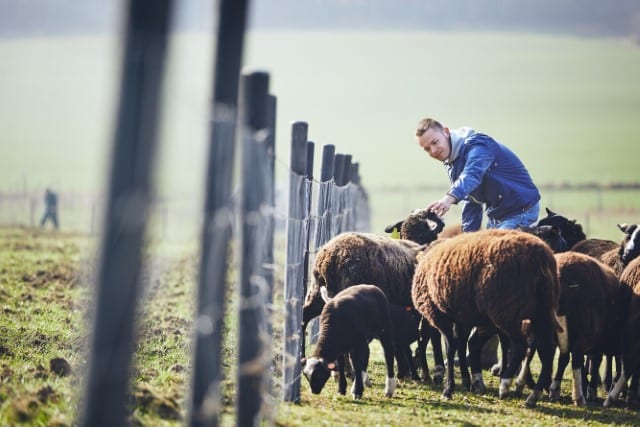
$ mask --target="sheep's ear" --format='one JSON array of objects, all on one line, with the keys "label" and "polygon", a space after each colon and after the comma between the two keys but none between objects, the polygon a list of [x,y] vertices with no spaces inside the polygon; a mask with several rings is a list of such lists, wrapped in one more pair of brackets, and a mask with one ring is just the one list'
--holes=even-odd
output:
[{"label": "sheep's ear", "polygon": [[629,227],[628,225],[623,223],[624,224],[617,224],[618,228],[624,233],[626,233]]},{"label": "sheep's ear", "polygon": [[385,232],[388,233],[392,233],[394,230],[394,228],[398,230],[400,230],[401,227],[404,221],[405,220],[401,220],[396,223],[388,226],[385,228]]},{"label": "sheep's ear", "polygon": [[548,216],[550,217],[551,216],[555,216],[558,214],[554,212],[548,208],[545,208]]}]

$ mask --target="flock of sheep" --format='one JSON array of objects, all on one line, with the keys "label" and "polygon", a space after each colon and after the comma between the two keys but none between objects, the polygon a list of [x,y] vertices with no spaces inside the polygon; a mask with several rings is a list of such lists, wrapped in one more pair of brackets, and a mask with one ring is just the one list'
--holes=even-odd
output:
[{"label": "flock of sheep", "polygon": [[[618,225],[624,236],[621,242],[587,238],[579,224],[547,209],[547,215],[534,226],[517,230],[485,230],[446,237],[442,220],[426,210],[415,211],[404,220],[389,227],[400,228],[400,239],[355,232],[342,233],[325,244],[317,253],[313,270],[314,280],[308,289],[303,309],[303,331],[311,319],[320,316],[320,334],[312,355],[303,359],[303,372],[314,393],[319,393],[333,372],[338,371],[340,393],[346,394],[345,369],[353,369],[354,381],[351,391],[354,398],[361,398],[368,379],[369,342],[375,338],[382,342],[386,366],[385,396],[392,396],[395,388],[394,357],[397,362],[398,378],[408,377],[443,384],[443,397],[450,398],[455,389],[454,374],[456,355],[464,390],[481,393],[486,391],[481,372],[481,350],[488,340],[498,333],[501,349],[499,398],[507,397],[513,382],[518,395],[528,386],[532,391],[524,403],[533,408],[546,389],[552,399],[558,399],[560,381],[569,362],[573,373],[572,399],[577,406],[595,400],[600,384],[608,391],[603,406],[611,406],[624,392],[629,403],[637,401],[640,372],[640,231],[639,225]],[[528,366],[535,354],[542,365],[536,382]],[[433,348],[435,367],[430,373],[426,358],[426,346],[430,340]],[[606,357],[606,373],[602,382],[598,370]],[[446,364],[442,355],[441,336],[446,344]],[[557,347],[560,351],[554,376],[554,357]],[[417,341],[416,356],[412,355],[410,345]]]}]

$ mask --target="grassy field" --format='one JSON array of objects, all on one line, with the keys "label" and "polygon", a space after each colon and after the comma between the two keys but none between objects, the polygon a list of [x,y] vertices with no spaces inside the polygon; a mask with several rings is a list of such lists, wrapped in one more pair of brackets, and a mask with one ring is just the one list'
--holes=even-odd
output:
[{"label": "grassy field", "polygon": [[[637,181],[635,160],[640,152],[635,124],[640,113],[640,48],[629,40],[545,36],[528,34],[408,32],[260,32],[248,33],[244,64],[246,70],[267,70],[271,76],[271,90],[278,98],[276,170],[280,188],[287,189],[290,124],[298,119],[309,122],[309,139],[316,143],[315,171],[319,172],[321,145],[335,144],[337,152],[353,154],[371,198],[374,232],[409,210],[424,206],[437,196],[419,189],[421,185],[447,185],[443,168],[418,149],[412,135],[416,122],[424,116],[435,116],[451,127],[470,125],[506,143],[520,155],[537,183]],[[40,196],[45,185],[52,185],[61,192],[103,194],[117,90],[119,44],[116,36],[0,40],[0,92],[4,94],[0,102],[0,158],[5,159],[0,175],[0,191],[21,191]],[[172,38],[167,73],[165,101],[156,175],[160,194],[202,200],[213,44],[211,39],[199,34],[181,34]],[[582,223],[594,199],[573,195],[542,194],[544,203],[559,211],[569,208]],[[614,223],[628,221],[623,213],[592,229],[599,237],[618,238]],[[619,211],[637,206],[637,195],[630,196]],[[618,195],[604,196],[607,203]]]},{"label": "grassy field", "polygon": [[[96,241],[84,235],[17,228],[0,227],[0,244],[4,249],[0,254],[0,425],[61,426],[75,425],[80,410],[87,354],[87,335],[90,325],[92,268]],[[571,384],[567,373],[562,385],[562,400],[552,403],[543,398],[537,409],[526,409],[521,398],[497,399],[498,379],[485,372],[484,378],[489,390],[484,395],[477,395],[462,391],[460,384],[451,401],[442,400],[440,387],[408,381],[401,382],[393,398],[383,397],[384,369],[379,343],[371,343],[371,371],[373,387],[365,389],[364,398],[359,401],[337,394],[337,384],[329,382],[321,395],[312,395],[306,381],[301,382],[301,404],[282,403],[280,397],[280,369],[273,370],[272,393],[265,397],[264,415],[268,423],[284,426],[337,425],[517,425],[522,424],[546,426],[619,425],[637,425],[637,411],[620,406],[605,411],[602,407],[602,392],[598,403],[582,408],[573,407],[570,400]],[[192,247],[168,247],[159,243],[151,243],[146,251],[144,274],[145,285],[138,323],[138,341],[131,374],[130,418],[135,426],[177,426],[186,424],[190,366],[191,336],[196,258]],[[237,337],[235,329],[235,288],[231,285],[227,335],[224,352],[223,410],[222,425],[234,425],[235,403],[235,368]],[[282,278],[276,280],[274,335],[274,366],[278,366],[281,343]]]}]

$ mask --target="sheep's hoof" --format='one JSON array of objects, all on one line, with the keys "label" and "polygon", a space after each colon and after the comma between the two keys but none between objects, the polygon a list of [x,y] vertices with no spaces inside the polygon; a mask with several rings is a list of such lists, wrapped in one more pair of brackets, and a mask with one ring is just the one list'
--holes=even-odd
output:
[{"label": "sheep's hoof", "polygon": [[578,398],[574,398],[573,401],[574,405],[577,406],[586,406],[586,401],[584,397],[585,396],[579,396]]},{"label": "sheep's hoof", "polygon": [[[427,374],[420,379],[423,383],[428,384],[432,384],[434,382],[431,377]],[[442,382],[442,378],[440,381]]]},{"label": "sheep's hoof", "polygon": [[556,401],[560,399],[560,389],[558,388],[553,388],[549,390],[549,399],[552,401]]},{"label": "sheep's hoof", "polygon": [[535,391],[533,392],[532,392],[526,400],[525,402],[525,406],[529,408],[535,408],[538,400],[538,397]]},{"label": "sheep's hoof", "polygon": [[471,392],[482,394],[486,392],[486,387],[484,383],[480,380],[475,380],[471,385]]},{"label": "sheep's hoof", "polygon": [[500,377],[502,369],[501,363],[495,363],[491,368],[491,373],[493,376]]},{"label": "sheep's hoof", "polygon": [[360,400],[362,398],[362,394],[355,394],[355,393],[351,396],[353,396],[353,399],[358,400]]},{"label": "sheep's hoof", "polygon": [[442,385],[444,378],[444,367],[440,365],[438,365],[434,367],[433,376],[433,380],[434,384],[438,386]]},{"label": "sheep's hoof", "polygon": [[594,402],[597,401],[597,388],[593,387],[588,387],[587,390],[586,396],[586,400],[590,402]]},{"label": "sheep's hoof", "polygon": [[604,400],[603,405],[603,407],[608,408],[613,406],[614,404],[614,399],[613,399],[609,396]]},{"label": "sheep's hoof", "polygon": [[463,378],[462,381],[463,388],[466,390],[471,390],[471,379],[469,378]]},{"label": "sheep's hoof", "polygon": [[504,399],[508,397],[509,393],[509,391],[507,390],[499,390],[499,399]]},{"label": "sheep's hoof", "polygon": [[514,391],[514,396],[518,397],[522,397],[525,386],[525,384],[516,384]]},{"label": "sheep's hoof", "polygon": [[443,398],[450,400],[452,396],[452,390],[450,389],[445,389],[442,394]]}]

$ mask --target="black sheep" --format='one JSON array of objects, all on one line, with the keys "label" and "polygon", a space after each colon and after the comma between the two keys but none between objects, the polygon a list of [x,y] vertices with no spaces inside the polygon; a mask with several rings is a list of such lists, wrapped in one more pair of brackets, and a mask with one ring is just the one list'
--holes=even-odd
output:
[{"label": "black sheep", "polygon": [[340,374],[339,383],[339,393],[346,394],[346,379],[344,375],[344,366],[343,357],[349,355],[354,369],[354,383],[352,389],[352,396],[357,399],[362,397],[364,386],[363,380],[367,370],[369,355],[368,343],[373,338],[379,339],[383,347],[387,373],[384,396],[391,397],[395,389],[394,364],[394,348],[393,327],[386,295],[376,286],[363,284],[349,287],[340,292],[323,307],[320,319],[320,334],[313,355],[301,361],[304,366],[303,372],[310,384],[312,393],[319,394],[333,371],[338,368]]}]

